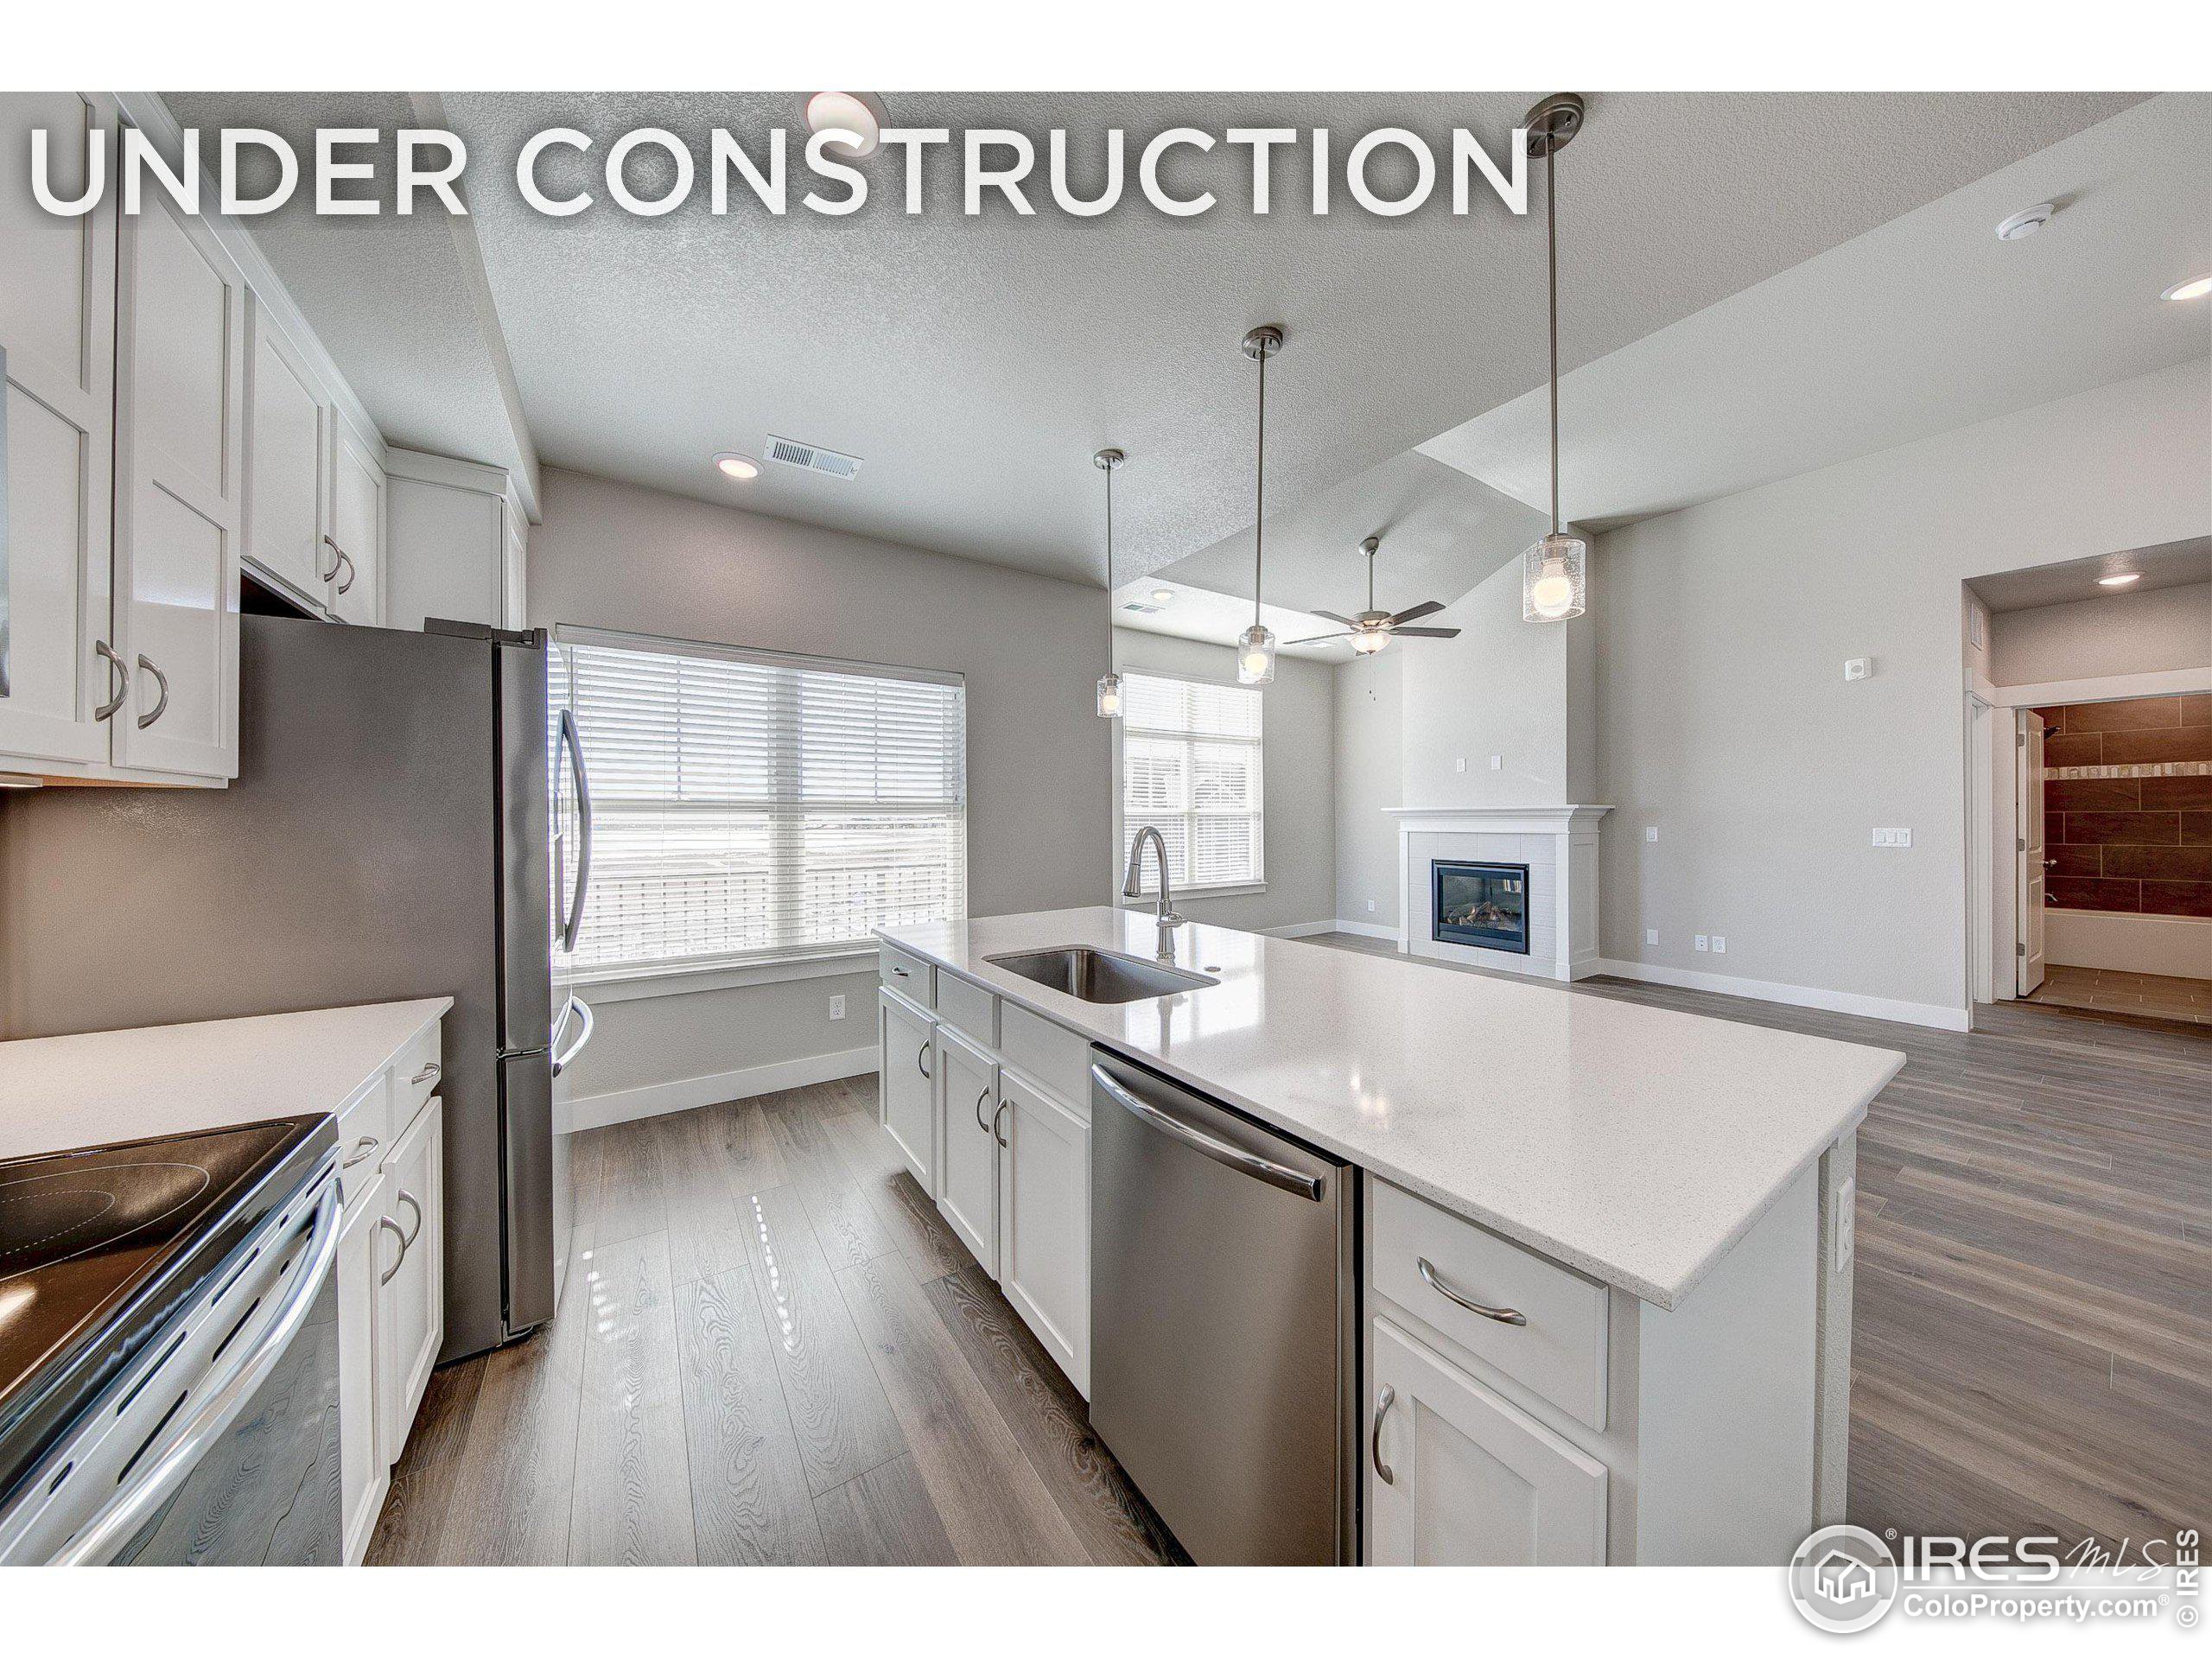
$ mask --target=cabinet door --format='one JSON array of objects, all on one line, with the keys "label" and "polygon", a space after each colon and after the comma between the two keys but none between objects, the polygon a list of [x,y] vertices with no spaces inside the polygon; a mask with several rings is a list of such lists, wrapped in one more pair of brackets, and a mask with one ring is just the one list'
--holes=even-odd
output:
[{"label": "cabinet door", "polygon": [[378,1222],[384,1214],[386,1192],[379,1174],[361,1184],[349,1175],[341,1178],[346,1184],[345,1219],[336,1264],[339,1336],[340,1457],[344,1559],[356,1564],[365,1554],[388,1486],[389,1467],[378,1456],[375,1322],[380,1249],[390,1254],[392,1244]]},{"label": "cabinet door", "polygon": [[1000,1171],[998,1067],[991,1057],[940,1023],[938,1027],[935,1063],[940,1090],[941,1158],[937,1199],[938,1210],[988,1273],[997,1276]]},{"label": "cabinet door", "polygon": [[1601,1566],[1605,1561],[1607,1471],[1603,1465],[1380,1317],[1371,1320],[1372,1390],[1362,1450],[1369,1565]]},{"label": "cabinet door", "polygon": [[245,455],[244,555],[297,595],[318,607],[327,605],[327,571],[337,562],[322,542],[327,483],[325,463],[332,412],[315,379],[257,299],[249,299],[251,344],[248,354]]},{"label": "cabinet door", "polygon": [[344,556],[330,584],[330,607],[340,620],[368,626],[380,624],[382,614],[386,477],[374,449],[354,432],[349,422],[339,416],[333,421],[331,536]]},{"label": "cabinet door", "polygon": [[1090,1263],[1090,1128],[1084,1116],[1010,1070],[1001,1068],[1000,1085],[1002,1102],[998,1273],[1002,1292],[1087,1399],[1089,1389]]},{"label": "cabinet door", "polygon": [[379,1247],[379,1288],[376,1312],[378,1368],[379,1454],[387,1468],[401,1453],[442,1342],[442,1102],[433,1097],[398,1140],[385,1166],[384,1244]]},{"label": "cabinet door", "polygon": [[887,993],[880,991],[880,1113],[881,1122],[925,1192],[934,1198],[939,1192],[936,1178],[934,1085],[931,1061],[933,1021]]},{"label": "cabinet door", "polygon": [[204,223],[181,216],[159,189],[148,191],[141,213],[124,217],[118,240],[117,489],[113,558],[117,645],[132,669],[131,697],[113,719],[115,764],[220,780],[236,776],[238,760],[238,629],[242,483],[245,282]]},{"label": "cabinet door", "polygon": [[109,575],[113,438],[115,217],[112,191],[94,211],[79,218],[49,214],[35,201],[28,163],[33,128],[49,133],[52,186],[66,200],[83,194],[91,133],[103,130],[111,149],[117,124],[111,105],[76,93],[0,93],[0,149],[17,160],[0,175],[0,770],[36,770],[39,760],[91,767],[108,760],[110,729],[93,716],[118,678],[95,647],[111,638]]}]

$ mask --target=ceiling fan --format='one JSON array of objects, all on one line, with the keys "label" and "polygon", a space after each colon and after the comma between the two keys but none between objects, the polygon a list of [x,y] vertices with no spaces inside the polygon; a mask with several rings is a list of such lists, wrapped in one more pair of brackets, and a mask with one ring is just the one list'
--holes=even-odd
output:
[{"label": "ceiling fan", "polygon": [[1356,617],[1346,617],[1322,609],[1311,613],[1345,625],[1345,631],[1287,642],[1296,645],[1342,638],[1349,639],[1355,653],[1373,654],[1381,652],[1393,637],[1448,639],[1459,636],[1459,627],[1411,627],[1404,625],[1446,608],[1442,601],[1428,601],[1394,614],[1376,610],[1374,594],[1374,560],[1379,547],[1379,537],[1370,535],[1359,545],[1368,559],[1368,609]]}]

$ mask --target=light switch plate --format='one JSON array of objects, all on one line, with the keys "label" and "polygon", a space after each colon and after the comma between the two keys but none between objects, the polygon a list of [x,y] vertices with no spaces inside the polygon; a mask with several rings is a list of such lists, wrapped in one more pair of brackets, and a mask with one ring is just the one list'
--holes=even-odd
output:
[{"label": "light switch plate", "polygon": [[1456,759],[1455,768],[1456,772],[1463,773],[1467,770],[1467,762],[1465,757],[1459,757]]},{"label": "light switch plate", "polygon": [[1659,934],[1657,929],[1647,929],[1645,932],[1645,944],[1656,946],[1659,942]]},{"label": "light switch plate", "polygon": [[1503,763],[1502,754],[1494,753],[1490,756],[1490,766],[1491,770],[1496,771],[1502,770]]},{"label": "light switch plate", "polygon": [[1656,842],[1659,838],[1659,828],[1656,825],[1647,825],[1644,830],[1644,838],[1647,842]]},{"label": "light switch plate", "polygon": [[1912,830],[1909,828],[1878,828],[1872,831],[1872,843],[1874,847],[1891,849],[1910,849],[1912,843]]}]

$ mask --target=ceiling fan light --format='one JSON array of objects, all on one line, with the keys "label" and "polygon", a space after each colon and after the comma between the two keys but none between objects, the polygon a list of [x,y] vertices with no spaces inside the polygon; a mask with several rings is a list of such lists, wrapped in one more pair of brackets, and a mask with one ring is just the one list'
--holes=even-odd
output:
[{"label": "ceiling fan light", "polygon": [[1563,620],[1585,613],[1587,545],[1581,538],[1564,532],[1553,532],[1530,546],[1522,556],[1523,620]]},{"label": "ceiling fan light", "polygon": [[1267,684],[1274,678],[1276,640],[1273,632],[1256,623],[1239,635],[1237,645],[1237,671],[1239,683],[1247,685]]},{"label": "ceiling fan light", "polygon": [[1363,655],[1374,655],[1382,651],[1389,642],[1390,634],[1388,629],[1361,629],[1353,632],[1351,637],[1351,648],[1356,653]]}]

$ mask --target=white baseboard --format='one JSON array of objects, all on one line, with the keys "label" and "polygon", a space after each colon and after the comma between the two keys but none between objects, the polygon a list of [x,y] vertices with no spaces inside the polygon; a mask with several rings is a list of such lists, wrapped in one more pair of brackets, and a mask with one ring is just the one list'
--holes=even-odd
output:
[{"label": "white baseboard", "polygon": [[1258,931],[1270,937],[1294,938],[1311,937],[1338,930],[1342,925],[1332,919],[1320,920],[1273,927]]},{"label": "white baseboard", "polygon": [[1325,925],[1331,930],[1361,937],[1397,942],[1400,937],[1399,930],[1395,927],[1338,918]]},{"label": "white baseboard", "polygon": [[1605,958],[1594,964],[1593,972],[1637,981],[1707,991],[1952,1031],[1970,1030],[1970,1017],[1965,1009],[1745,978],[1638,962]]},{"label": "white baseboard", "polygon": [[571,1133],[876,1071],[880,1052],[873,1046],[574,1098],[556,1109],[556,1132]]}]

